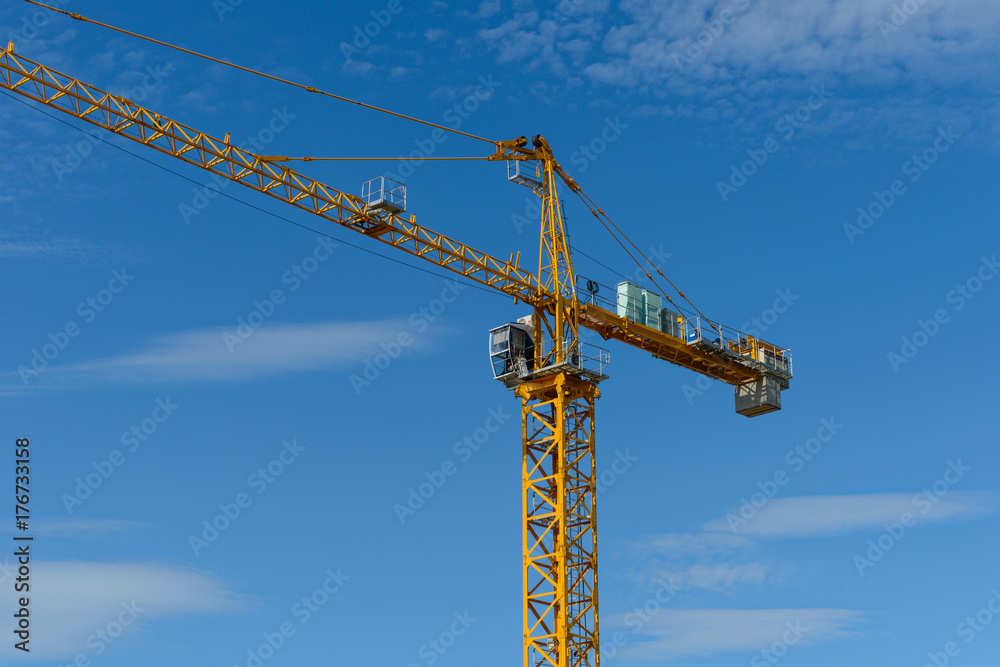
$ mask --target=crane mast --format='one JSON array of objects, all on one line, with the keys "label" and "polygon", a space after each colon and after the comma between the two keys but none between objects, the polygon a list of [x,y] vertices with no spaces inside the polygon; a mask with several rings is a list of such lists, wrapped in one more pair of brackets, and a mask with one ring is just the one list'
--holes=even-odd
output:
[{"label": "crane mast", "polygon": [[597,385],[604,375],[580,374],[579,304],[568,241],[557,186],[557,172],[561,171],[547,142],[539,135],[532,140],[542,186],[535,191],[542,199],[542,219],[539,249],[539,288],[552,296],[549,303],[535,306],[532,321],[536,372],[514,388],[522,403],[522,539],[523,664],[527,667],[569,667],[599,665],[596,505],[595,401],[600,395]]},{"label": "crane mast", "polygon": [[523,664],[527,667],[598,667],[600,660],[599,640],[596,505],[595,412],[607,351],[597,353],[598,366],[588,366],[580,334],[581,327],[646,351],[656,357],[735,386],[737,411],[750,417],[780,408],[780,394],[792,376],[790,352],[712,322],[673,314],[678,320],[666,327],[648,318],[645,304],[640,318],[623,299],[620,283],[615,311],[592,299],[580,302],[557,184],[559,180],[578,194],[579,186],[561,169],[544,137],[496,142],[496,153],[485,159],[508,162],[508,179],[529,187],[542,199],[538,273],[534,275],[519,266],[520,252],[504,261],[421,226],[381,189],[367,188],[360,197],[332,188],[268,159],[231,145],[228,137],[217,139],[14,53],[12,42],[0,55],[0,87],[248,187],[497,290],[532,307],[532,315],[504,329],[504,336],[519,335],[521,356],[515,359],[513,338],[491,338],[491,356],[495,372],[522,402],[522,546]]}]

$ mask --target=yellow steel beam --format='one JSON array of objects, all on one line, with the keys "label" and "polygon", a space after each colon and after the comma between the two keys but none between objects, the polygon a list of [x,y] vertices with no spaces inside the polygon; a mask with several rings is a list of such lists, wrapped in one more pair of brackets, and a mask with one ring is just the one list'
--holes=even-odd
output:
[{"label": "yellow steel beam", "polygon": [[534,274],[519,267],[519,259],[502,260],[417,224],[413,215],[408,219],[371,208],[360,198],[331,187],[230,144],[228,138],[218,139],[14,53],[12,43],[0,55],[0,86],[23,96],[309,212],[502,292],[535,308],[536,341],[544,334],[555,339],[555,356],[562,360],[571,349],[562,349],[563,338],[575,345],[578,325],[594,330],[607,340],[614,339],[650,352],[661,359],[734,385],[760,378],[762,368],[689,346],[685,342],[636,323],[593,304],[580,304],[572,293],[572,270],[555,189],[554,175],[575,186],[555,160],[545,140],[537,150],[525,148],[525,138],[497,143],[497,154],[490,159],[540,159],[545,165],[546,178],[543,196],[546,211],[541,246],[540,268],[547,274],[544,284]]},{"label": "yellow steel beam", "polygon": [[515,390],[522,401],[523,643],[523,666],[528,667],[599,667],[599,646],[597,572],[595,433],[595,403],[600,394],[595,384],[566,373],[557,374],[526,382]]},{"label": "yellow steel beam", "polygon": [[409,253],[533,305],[546,303],[549,297],[540,289],[533,274],[520,268],[513,262],[498,259],[448,237],[416,224],[414,215],[407,220],[397,215],[371,210],[361,198],[330,187],[283,166],[279,166],[221,140],[143,108],[128,100],[101,90],[26,58],[14,54],[9,45],[0,57],[0,86],[63,112],[270,196]]},{"label": "yellow steel beam", "polygon": [[632,321],[592,303],[580,305],[580,326],[595,331],[606,340],[615,339],[629,345],[649,352],[657,357],[733,385],[739,385],[759,378],[762,370],[723,356],[695,348],[683,341],[658,330]]}]

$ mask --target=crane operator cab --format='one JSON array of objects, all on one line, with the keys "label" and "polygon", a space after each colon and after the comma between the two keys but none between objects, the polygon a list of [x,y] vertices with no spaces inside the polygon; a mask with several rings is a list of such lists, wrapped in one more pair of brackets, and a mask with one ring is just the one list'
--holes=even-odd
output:
[{"label": "crane operator cab", "polygon": [[490,354],[495,379],[503,381],[509,386],[519,383],[518,379],[527,375],[534,370],[534,345],[531,325],[519,322],[507,324],[493,329],[489,332],[490,341]]}]

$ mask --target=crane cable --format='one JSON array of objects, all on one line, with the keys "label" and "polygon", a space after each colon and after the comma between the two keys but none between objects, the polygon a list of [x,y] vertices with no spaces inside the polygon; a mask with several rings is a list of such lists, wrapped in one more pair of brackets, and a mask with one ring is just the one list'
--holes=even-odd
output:
[{"label": "crane cable", "polygon": [[697,307],[649,258],[607,214],[585,193],[580,189],[575,192],[585,205],[605,228],[610,233],[648,278],[660,291],[669,303],[680,309],[674,301],[666,294],[666,290],[659,286],[656,281],[608,226],[604,220],[611,224],[614,228],[649,264],[676,291],[720,336],[724,336],[719,327],[706,316]]},{"label": "crane cable", "polygon": [[[217,194],[260,212],[355,249],[419,271],[461,284],[494,295],[501,296],[497,291],[474,282],[468,282],[416,265],[401,260],[364,247],[317,229],[256,205],[220,190]],[[203,186],[203,183],[115,144],[100,136],[96,136],[69,122],[48,112],[43,108],[37,107],[3,90],[0,93],[15,101],[43,114],[54,120],[97,140],[113,148],[198,186]]]},{"label": "crane cable", "polygon": [[[396,157],[300,157],[278,156],[269,156],[257,155],[258,158],[263,161],[276,163],[294,161],[312,162],[313,161],[398,161],[404,158]],[[472,157],[426,157],[420,158],[420,161],[435,160],[441,161],[454,160],[488,160],[487,156],[474,156]]]},{"label": "crane cable", "polygon": [[645,269],[628,248],[608,226],[584,197],[581,191],[575,191],[584,204],[611,235],[622,248],[643,272],[645,275],[662,294],[667,301],[676,307],[674,302],[662,287],[658,285],[650,273]]},{"label": "crane cable", "polygon": [[[28,3],[69,17],[80,21],[89,23],[219,64],[318,94],[390,115],[499,146],[499,142],[459,130],[382,108],[249,68],[166,42],[92,19],[77,13],[70,12],[33,0],[23,0]],[[670,285],[697,312],[721,335],[718,327],[699,310],[608,216],[604,212],[599,206],[578,188],[571,188],[612,235],[671,304],[676,305],[639,262],[604,222],[601,218],[602,215]],[[384,158],[293,158],[285,156],[273,156],[271,161],[303,160],[301,161],[380,159]],[[435,158],[440,160],[449,159],[487,159],[485,158]]]},{"label": "crane cable", "polygon": [[649,264],[660,276],[664,278],[677,293],[721,336],[723,335],[719,327],[700,311],[695,305],[662,271],[628,236],[582,189],[565,171],[561,166],[555,163],[556,170],[560,177],[581,200],[584,204],[626,252],[638,267],[669,302],[677,308],[677,305],[656,282],[652,276],[625,246],[615,233],[605,224],[604,220],[611,224],[614,228]]},{"label": "crane cable", "polygon": [[272,75],[239,65],[156,39],[97,21],[78,14],[44,4],[35,0],[23,0],[26,2],[45,9],[65,15],[77,20],[90,23],[124,34],[233,68],[318,94],[425,125],[489,143],[496,146],[499,142],[476,135],[365,103]]}]

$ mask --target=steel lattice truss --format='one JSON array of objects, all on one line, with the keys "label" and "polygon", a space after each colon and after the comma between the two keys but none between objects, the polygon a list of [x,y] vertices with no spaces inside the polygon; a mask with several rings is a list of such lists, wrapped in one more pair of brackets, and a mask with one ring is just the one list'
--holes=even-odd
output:
[{"label": "steel lattice truss", "polygon": [[599,393],[595,385],[564,373],[543,380],[524,384],[516,391],[523,401],[523,558],[525,665],[569,667],[598,665],[596,510],[596,475],[594,453],[594,409]]},{"label": "steel lattice truss", "polygon": [[497,153],[489,160],[533,160],[541,162],[546,180],[536,191],[543,201],[538,275],[519,267],[519,252],[506,262],[417,224],[415,215],[408,218],[369,206],[364,199],[328,186],[268,159],[230,144],[229,137],[218,139],[13,53],[12,44],[0,53],[0,87],[294,206],[501,292],[533,308],[534,374],[516,387],[522,401],[524,666],[539,667],[598,667],[600,658],[598,636],[595,443],[594,414],[600,376],[569,372],[580,349],[579,326],[595,331],[605,340],[614,339],[680,366],[736,386],[760,380],[768,373],[787,382],[792,373],[769,367],[755,344],[751,353],[736,355],[688,344],[685,338],[670,334],[593,303],[581,303],[577,298],[569,244],[556,188],[557,173],[574,191],[580,189],[561,169],[543,137],[532,141],[537,150],[525,148],[526,138],[497,143]]},{"label": "steel lattice truss", "polygon": [[[513,254],[510,260],[500,259],[417,224],[414,216],[406,217],[370,210],[363,200],[230,144],[227,138],[219,139],[14,53],[10,46],[0,54],[0,86],[50,107],[304,210],[490,287],[537,308],[557,319],[556,292],[540,284],[538,276],[520,267]],[[760,378],[765,367],[751,360],[737,359],[690,347],[683,341],[592,304],[578,303],[574,296],[567,323],[595,330],[605,340],[614,339],[647,351],[657,357],[736,386]],[[543,249],[556,256],[554,276],[564,289],[572,289],[572,269],[561,259],[569,257],[562,240],[543,241]],[[557,209],[551,210],[549,219],[561,217]],[[561,225],[549,225],[552,229],[562,235]]]}]

